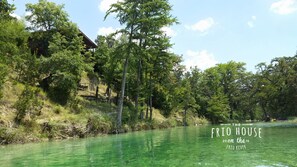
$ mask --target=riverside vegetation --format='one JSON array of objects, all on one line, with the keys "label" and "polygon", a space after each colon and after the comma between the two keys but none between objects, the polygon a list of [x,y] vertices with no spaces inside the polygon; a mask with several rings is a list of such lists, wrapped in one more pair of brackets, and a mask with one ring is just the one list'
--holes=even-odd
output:
[{"label": "riverside vegetation", "polygon": [[1,0],[0,5],[0,136],[0,144],[32,142],[50,139],[63,139],[71,137],[82,137],[139,130],[205,124],[209,122],[214,123],[249,120],[292,119],[297,115],[297,57],[282,57],[273,59],[270,64],[260,63],[255,74],[246,71],[244,63],[231,61],[202,71],[195,67],[187,71],[182,64],[182,57],[170,52],[170,38],[163,33],[162,28],[179,22],[170,13],[171,7],[167,0],[149,0],[143,1],[127,0],[116,3],[107,11],[106,18],[114,12],[123,28],[115,33],[108,36],[98,36],[96,40],[97,48],[91,49],[85,44],[83,34],[74,23],[70,21],[67,13],[62,9],[65,6],[42,0],[35,4],[27,4],[26,9],[29,14],[22,21],[10,16],[16,8],[5,0]]}]

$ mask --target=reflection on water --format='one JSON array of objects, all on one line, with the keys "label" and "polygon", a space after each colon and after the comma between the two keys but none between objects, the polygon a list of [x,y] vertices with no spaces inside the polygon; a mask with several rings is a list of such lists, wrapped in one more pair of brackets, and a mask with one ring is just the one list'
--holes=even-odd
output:
[{"label": "reflection on water", "polygon": [[251,138],[245,150],[236,151],[226,149],[226,143],[222,143],[222,138],[215,138],[211,139],[211,128],[214,126],[204,126],[184,128],[184,127],[165,130],[161,130],[131,133],[79,140],[33,144],[2,146],[0,149],[0,163],[7,167],[28,166],[138,166],[235,166],[256,166],[260,167],[277,166],[296,166],[297,162],[297,129],[295,125],[287,124],[257,124],[256,126],[262,127],[263,138]]}]

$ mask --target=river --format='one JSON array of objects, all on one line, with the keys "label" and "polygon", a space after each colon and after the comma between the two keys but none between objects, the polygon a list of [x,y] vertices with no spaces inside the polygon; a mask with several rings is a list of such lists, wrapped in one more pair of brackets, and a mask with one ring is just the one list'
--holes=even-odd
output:
[{"label": "river", "polygon": [[[297,166],[297,128],[296,124],[280,123],[259,123],[248,126],[261,129],[261,136],[249,135],[236,135],[234,130],[231,134],[222,134],[222,125],[212,126],[182,127],[163,130],[159,130],[135,132],[125,134],[104,136],[93,138],[49,142],[30,144],[1,146],[0,151],[0,166],[7,167],[22,167],[26,166],[31,167],[39,166],[50,167],[66,167],[77,166],[82,167],[86,166],[90,167],[94,166],[133,166],[137,167],[150,166],[154,167],[165,166],[176,167],[207,166],[250,167],[254,166],[259,167],[268,167],[275,166],[279,167],[292,166]],[[217,135],[216,128],[220,128]],[[233,130],[235,128],[229,125]]]}]

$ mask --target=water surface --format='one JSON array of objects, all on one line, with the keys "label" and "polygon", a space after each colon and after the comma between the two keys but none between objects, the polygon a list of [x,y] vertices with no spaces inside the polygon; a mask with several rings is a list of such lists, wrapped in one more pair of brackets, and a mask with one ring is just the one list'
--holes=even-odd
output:
[{"label": "water surface", "polygon": [[[36,144],[15,145],[3,146],[0,149],[0,166],[10,167],[37,166],[64,166],[62,167],[71,166],[133,166],[137,167],[148,166],[168,166],[172,167],[191,166],[232,166],[236,167],[241,166],[251,166],[266,167],[275,166],[279,167],[292,166],[297,166],[297,126],[289,124],[256,124],[255,127],[262,128],[262,138],[256,137],[242,137],[249,140],[245,145],[246,149],[226,149],[227,143],[222,142],[224,137],[211,138],[211,129],[221,126],[213,126],[183,127],[164,130],[159,130],[131,133],[78,140],[40,143]],[[233,135],[224,138],[237,137]]]}]

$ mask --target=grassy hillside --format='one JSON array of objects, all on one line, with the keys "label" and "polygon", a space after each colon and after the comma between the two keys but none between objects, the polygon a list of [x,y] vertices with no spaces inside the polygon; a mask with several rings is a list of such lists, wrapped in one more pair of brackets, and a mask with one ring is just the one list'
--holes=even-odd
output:
[{"label": "grassy hillside", "polygon": [[[110,134],[114,133],[115,126],[116,108],[115,104],[106,102],[106,98],[104,95],[106,86],[102,84],[99,85],[99,100],[95,100],[95,91],[93,83],[85,76],[81,82],[86,87],[78,92],[78,96],[65,106],[62,106],[50,101],[45,92],[38,88],[38,95],[37,95],[40,105],[40,112],[36,113],[27,112],[25,116],[20,124],[17,124],[15,120],[17,114],[16,107],[16,103],[25,88],[23,84],[9,80],[4,84],[3,91],[3,98],[0,99],[0,144],[35,142],[50,140],[56,140],[72,138],[80,138],[105,134]],[[177,126],[182,126],[182,113],[177,112],[168,118],[166,118],[161,114],[162,112],[156,109],[153,110],[153,121],[147,121],[133,122],[129,118],[130,108],[125,105],[123,114],[124,122],[123,128],[125,132],[163,128],[167,128]],[[195,125],[207,123],[206,119],[201,119],[189,114],[188,117],[188,121],[189,125]]]}]

